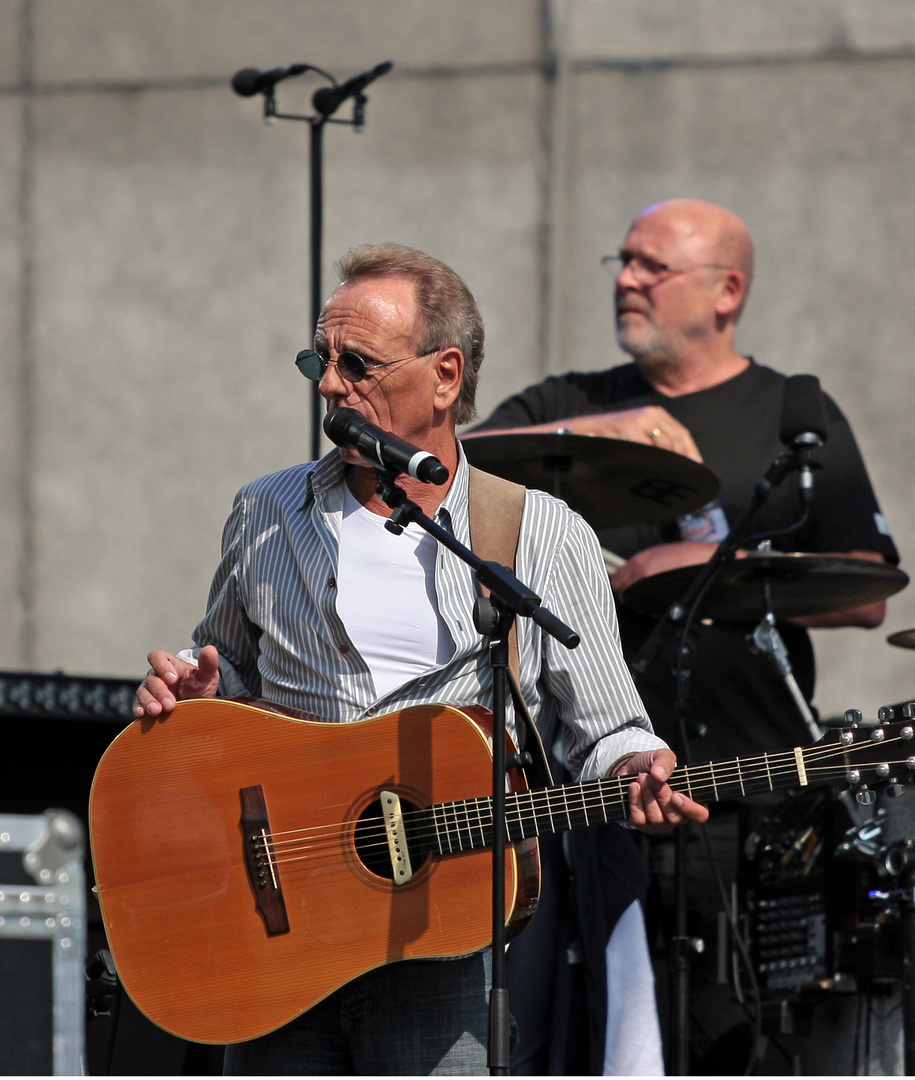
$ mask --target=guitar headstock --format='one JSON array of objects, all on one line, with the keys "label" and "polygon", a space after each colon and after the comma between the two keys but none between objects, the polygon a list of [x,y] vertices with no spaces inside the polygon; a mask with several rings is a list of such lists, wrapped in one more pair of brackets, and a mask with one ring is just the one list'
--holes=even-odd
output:
[{"label": "guitar headstock", "polygon": [[860,709],[846,710],[843,725],[829,729],[817,743],[803,751],[804,764],[811,782],[818,780],[847,786],[859,804],[866,806],[875,803],[876,795],[870,784],[882,784],[889,797],[896,798],[904,794],[904,784],[915,779],[915,701],[899,706],[886,706],[879,709],[876,723],[865,723]]}]

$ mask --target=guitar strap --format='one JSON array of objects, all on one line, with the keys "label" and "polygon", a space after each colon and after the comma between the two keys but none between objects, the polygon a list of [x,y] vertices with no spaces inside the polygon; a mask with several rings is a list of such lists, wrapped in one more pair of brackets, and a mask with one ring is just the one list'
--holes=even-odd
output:
[{"label": "guitar strap", "polygon": [[[483,561],[494,561],[513,570],[518,546],[525,493],[524,487],[470,466],[469,509],[471,548]],[[519,749],[530,753],[532,763],[525,768],[532,786],[553,786],[553,781],[542,740],[523,698],[520,687],[520,661],[516,624],[513,620],[509,636],[508,681],[516,712],[522,721],[518,724]],[[484,596],[490,591],[481,586]]]}]

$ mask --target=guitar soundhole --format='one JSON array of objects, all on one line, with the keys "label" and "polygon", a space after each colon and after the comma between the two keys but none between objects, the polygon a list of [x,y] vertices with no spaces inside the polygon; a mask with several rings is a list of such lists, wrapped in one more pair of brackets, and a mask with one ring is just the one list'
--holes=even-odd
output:
[{"label": "guitar soundhole", "polygon": [[[386,836],[380,800],[376,800],[367,806],[357,821],[354,834],[355,849],[360,860],[370,872],[380,877],[393,881],[394,876]],[[421,844],[419,833],[422,820],[417,807],[405,799],[400,798],[405,821],[405,829],[414,873],[426,860],[429,850]]]}]

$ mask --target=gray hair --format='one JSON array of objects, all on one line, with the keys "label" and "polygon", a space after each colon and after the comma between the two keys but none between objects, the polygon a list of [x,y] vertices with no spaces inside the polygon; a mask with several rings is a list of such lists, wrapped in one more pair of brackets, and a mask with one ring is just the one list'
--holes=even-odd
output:
[{"label": "gray hair", "polygon": [[480,367],[484,356],[484,327],[476,301],[461,277],[443,262],[417,249],[391,242],[375,245],[365,244],[352,248],[333,265],[342,285],[361,279],[400,273],[415,279],[417,301],[422,322],[421,335],[415,346],[420,356],[456,345],[463,352],[465,362],[461,388],[453,410],[455,425],[466,424],[476,417],[475,399]]}]

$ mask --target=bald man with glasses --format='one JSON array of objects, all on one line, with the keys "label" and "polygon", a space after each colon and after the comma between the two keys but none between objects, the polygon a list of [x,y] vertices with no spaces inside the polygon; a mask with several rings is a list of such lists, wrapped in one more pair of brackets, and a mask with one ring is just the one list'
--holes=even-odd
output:
[{"label": "bald man with glasses", "polygon": [[[611,578],[618,605],[624,653],[631,663],[658,621],[626,604],[627,590],[645,578],[680,567],[703,564],[749,502],[755,485],[784,447],[778,436],[785,376],[739,352],[735,340],[738,321],[746,303],[754,273],[754,248],[746,224],[726,208],[697,199],[676,199],[647,207],[633,222],[619,250],[601,261],[615,276],[615,315],[618,344],[633,360],[608,370],[570,373],[548,379],[506,400],[464,440],[501,430],[510,433],[567,433],[621,439],[674,451],[711,468],[722,485],[703,540],[692,539],[686,524],[677,520],[597,530],[603,547],[622,563]],[[690,671],[683,740],[677,719],[676,641],[669,639],[636,683],[659,733],[694,762],[749,755],[810,743],[811,733],[795,698],[770,657],[755,653],[748,642],[759,620],[694,626],[687,645]],[[810,516],[800,528],[787,532],[800,516],[796,473],[775,490],[751,524],[753,533],[772,534],[774,547],[787,552],[832,553],[896,564],[899,558],[847,420],[832,400],[825,397],[828,428],[823,468],[816,473]],[[884,600],[846,610],[778,622],[798,686],[812,710],[815,672],[808,627],[877,627],[885,616]],[[725,859],[725,880],[735,868],[737,847],[733,842]],[[736,838],[736,810],[724,831]]]},{"label": "bald man with glasses", "polygon": [[[736,327],[748,296],[754,272],[753,242],[743,221],[726,208],[696,199],[677,199],[648,207],[635,219],[617,255],[601,260],[614,273],[617,341],[634,362],[606,370],[553,377],[505,401],[464,440],[499,429],[532,433],[562,432],[629,440],[680,453],[711,468],[721,483],[719,521],[734,522],[749,500],[754,486],[780,451],[779,422],[785,376],[740,353],[735,344]],[[809,742],[809,733],[795,704],[767,657],[753,657],[745,642],[746,627],[723,625],[705,629],[717,647],[707,649],[703,638],[693,669],[693,759],[702,761]],[[828,552],[894,563],[899,559],[847,420],[827,397],[828,434],[823,469],[817,473],[811,518],[799,531],[773,540],[776,548],[788,551]],[[604,547],[625,560],[611,580],[620,604],[624,647],[633,656],[654,624],[652,619],[626,608],[625,591],[644,577],[709,560],[715,544],[684,539],[676,522],[598,530]],[[857,608],[795,619],[783,630],[805,698],[812,699],[814,671],[807,626],[879,626],[885,615],[885,600]],[[656,670],[637,681],[664,736],[678,742],[671,707],[675,696],[669,672]],[[756,533],[790,527],[798,518],[796,480],[789,477],[752,524]]]}]

